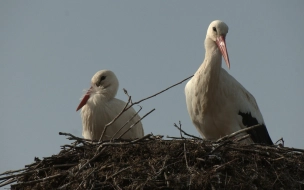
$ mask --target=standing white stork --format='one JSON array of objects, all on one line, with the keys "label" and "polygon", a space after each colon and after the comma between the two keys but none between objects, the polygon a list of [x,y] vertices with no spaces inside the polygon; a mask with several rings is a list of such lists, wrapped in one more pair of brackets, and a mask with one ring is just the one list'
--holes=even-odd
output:
[{"label": "standing white stork", "polygon": [[247,139],[245,143],[260,143],[272,145],[273,143],[269,135],[262,116],[254,97],[234,78],[222,68],[222,55],[229,69],[230,67],[229,57],[226,47],[225,37],[228,32],[228,26],[223,22],[219,20],[215,20],[209,25],[205,41],[205,59],[190,81],[186,84],[185,91],[187,108],[192,121],[199,132],[203,137],[209,140],[215,140],[244,128],[259,124],[263,125],[246,132],[251,135],[251,139]]},{"label": "standing white stork", "polygon": [[[113,72],[109,70],[100,70],[92,77],[91,82],[91,87],[85,95],[76,110],[77,111],[82,108],[81,113],[83,128],[82,134],[86,139],[95,140],[99,140],[106,124],[110,123],[118,114],[122,111],[126,104],[126,102],[115,98],[116,94],[118,90],[119,83],[117,78]],[[140,119],[140,118],[132,107],[126,111],[111,125],[107,129],[102,139],[103,140],[110,140],[115,133],[119,130],[121,131],[114,136],[117,138],[125,132],[133,124]],[[121,137],[124,139],[131,139],[143,137],[144,133],[141,121],[130,129],[126,134]],[[130,122],[121,130],[120,129],[128,120]],[[136,114],[134,118],[133,116]]]}]

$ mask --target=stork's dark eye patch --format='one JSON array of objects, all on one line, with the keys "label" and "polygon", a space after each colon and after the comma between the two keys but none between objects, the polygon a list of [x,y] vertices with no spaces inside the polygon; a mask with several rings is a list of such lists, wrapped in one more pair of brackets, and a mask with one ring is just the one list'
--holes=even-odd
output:
[{"label": "stork's dark eye patch", "polygon": [[103,80],[106,79],[106,76],[102,76],[100,79],[101,82]]},{"label": "stork's dark eye patch", "polygon": [[215,31],[217,31],[215,26],[214,28],[213,26],[213,31],[217,32]]},{"label": "stork's dark eye patch", "polygon": [[106,76],[101,76],[100,79],[96,84],[98,86],[100,86],[101,82],[102,81],[106,79]]}]

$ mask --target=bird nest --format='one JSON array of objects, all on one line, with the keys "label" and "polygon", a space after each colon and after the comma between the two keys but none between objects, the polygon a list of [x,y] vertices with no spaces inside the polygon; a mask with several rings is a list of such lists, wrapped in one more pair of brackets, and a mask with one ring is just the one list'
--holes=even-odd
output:
[{"label": "bird nest", "polygon": [[283,147],[282,143],[277,145],[268,146],[257,144],[245,145],[238,142],[249,136],[247,135],[235,139],[236,133],[225,137],[215,142],[203,140],[192,135],[188,138],[183,137],[182,134],[189,135],[181,129],[181,137],[168,137],[172,140],[166,140],[159,136],[149,134],[140,139],[130,141],[116,140],[105,142],[94,142],[79,138],[67,133],[59,133],[66,136],[74,142],[68,145],[63,145],[59,154],[41,159],[35,157],[35,162],[20,170],[10,171],[0,174],[0,187],[15,182],[10,188],[15,189],[134,189],[281,189],[304,189],[304,150],[292,148]]}]

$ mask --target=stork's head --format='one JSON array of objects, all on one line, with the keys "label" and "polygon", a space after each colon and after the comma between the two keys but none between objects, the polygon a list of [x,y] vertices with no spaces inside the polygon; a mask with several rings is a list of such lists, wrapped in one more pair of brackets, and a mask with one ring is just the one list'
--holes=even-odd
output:
[{"label": "stork's head", "polygon": [[219,20],[212,21],[208,28],[206,38],[208,38],[215,42],[220,50],[225,60],[227,67],[230,68],[230,65],[229,58],[226,46],[225,38],[228,32],[228,26],[224,22]]},{"label": "stork's head", "polygon": [[100,70],[92,77],[91,82],[92,87],[97,87],[96,91],[98,92],[99,90],[106,89],[116,90],[117,91],[119,84],[118,80],[116,76],[112,71],[108,70]]},{"label": "stork's head", "polygon": [[100,70],[92,77],[91,82],[91,86],[83,98],[76,110],[77,111],[83,107],[86,104],[90,97],[91,96],[95,94],[102,94],[105,96],[110,96],[106,98],[114,98],[117,92],[119,84],[118,80],[116,76],[112,71],[108,70]]}]

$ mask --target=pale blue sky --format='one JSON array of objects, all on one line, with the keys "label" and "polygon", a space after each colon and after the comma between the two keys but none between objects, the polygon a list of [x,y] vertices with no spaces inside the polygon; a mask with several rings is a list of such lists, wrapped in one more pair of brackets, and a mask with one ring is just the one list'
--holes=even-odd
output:
[{"label": "pale blue sky", "polygon": [[[303,136],[304,132],[303,118],[304,100],[304,42],[303,38],[304,24],[304,1],[213,1],[208,3],[203,1],[162,1],[158,0],[148,1],[26,1],[16,1],[2,0],[0,4],[0,85],[1,89],[0,110],[0,172],[11,169],[21,168],[26,164],[32,163],[35,156],[44,157],[58,153],[62,144],[71,143],[63,136],[59,136],[57,132],[68,132],[81,137],[82,130],[80,114],[75,110],[83,93],[83,89],[89,88],[91,78],[98,70],[109,69],[115,72],[120,82],[118,98],[128,100],[121,88],[126,88],[135,101],[153,94],[193,74],[203,61],[205,52],[203,44],[207,28],[212,20],[221,19],[229,25],[229,32],[226,39],[231,64],[231,68],[228,72],[233,76],[255,96],[271,137],[274,142],[283,137],[287,146],[304,148]],[[154,108],[157,110],[143,120],[145,133],[179,136],[179,132],[173,127],[173,123],[181,120],[184,129],[191,134],[198,135],[187,113],[184,92],[185,82],[175,88],[143,103],[142,115]]]}]

